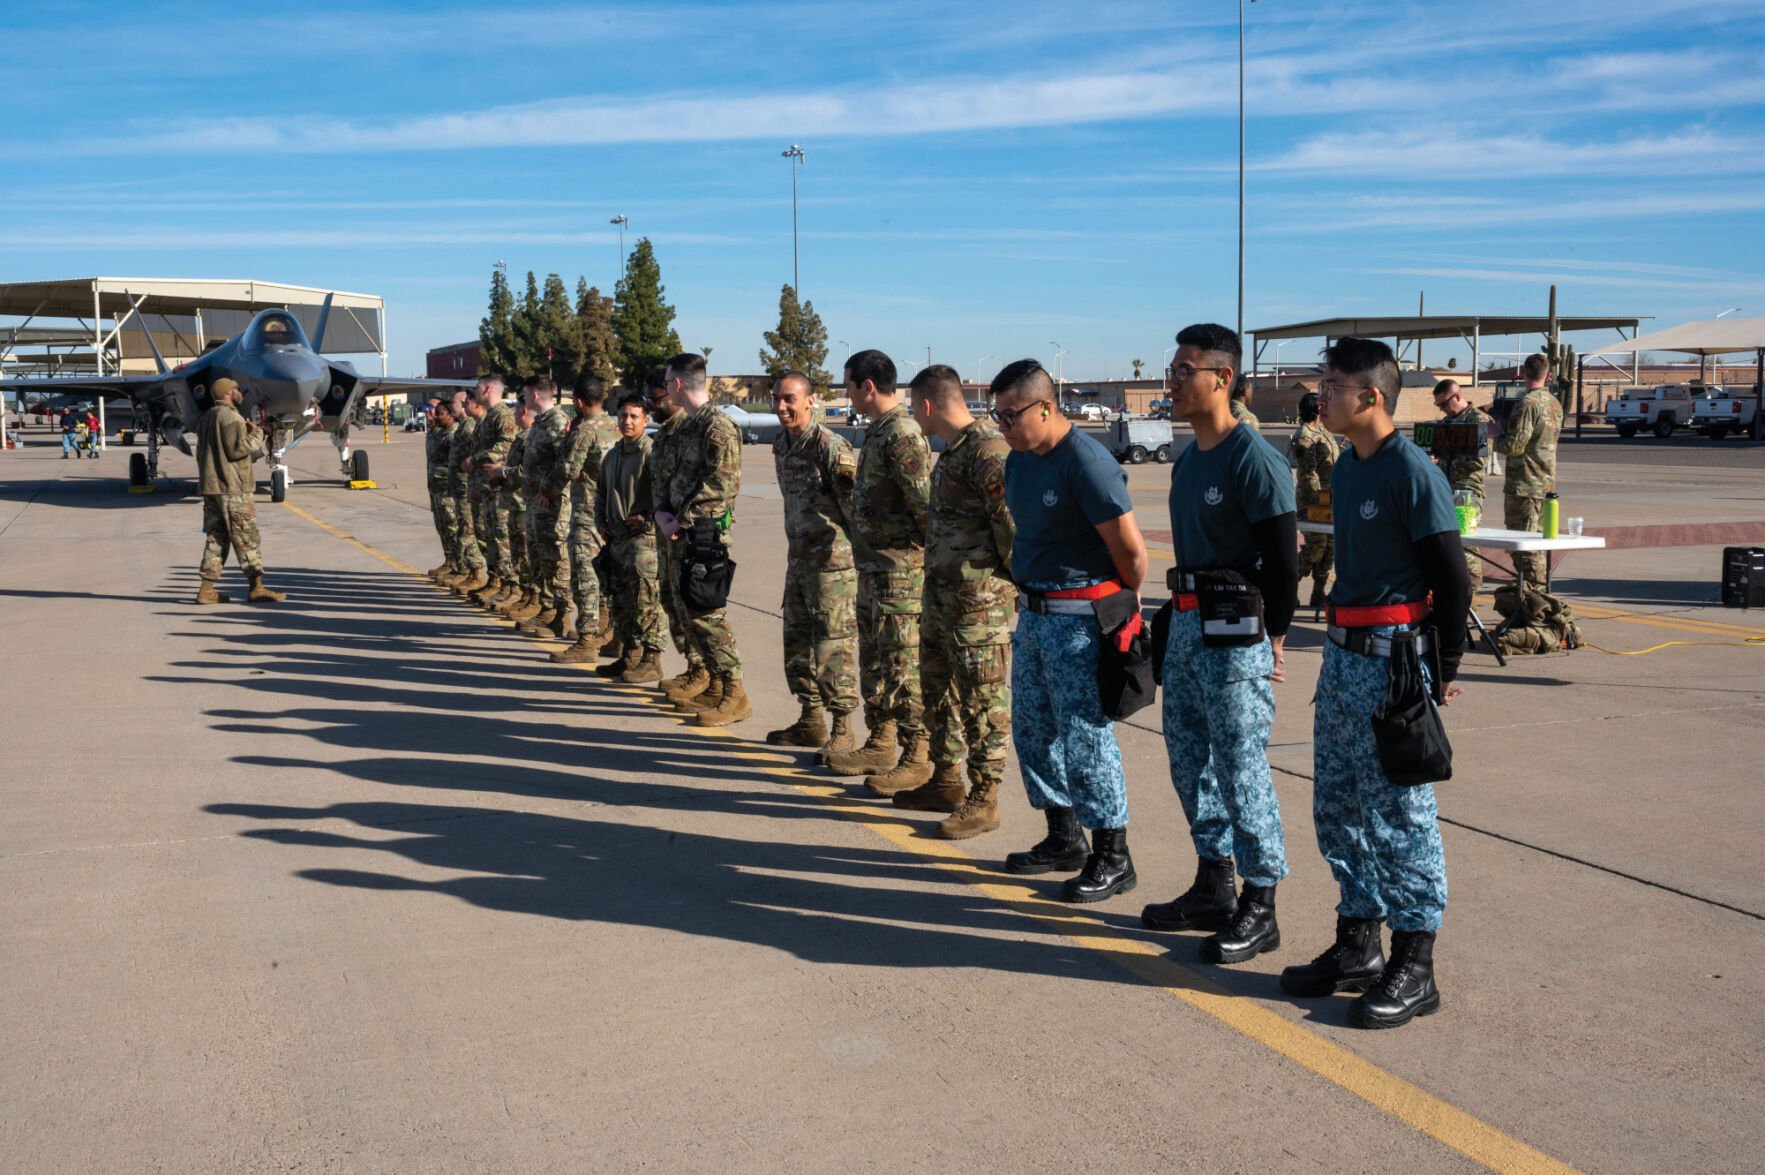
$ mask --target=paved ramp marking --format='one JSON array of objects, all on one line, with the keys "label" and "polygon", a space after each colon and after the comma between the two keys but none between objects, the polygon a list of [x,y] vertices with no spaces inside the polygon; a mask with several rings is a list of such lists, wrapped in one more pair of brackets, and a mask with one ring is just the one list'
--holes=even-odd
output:
[{"label": "paved ramp marking", "polygon": [[[786,751],[767,751],[727,727],[694,727],[695,731],[752,749],[731,752],[731,757],[758,762],[762,770],[806,797],[844,801],[829,808],[829,813],[851,820],[902,851],[934,863],[1007,908],[1038,920],[1073,944],[1103,956],[1118,966],[1449,1148],[1495,1171],[1517,1175],[1579,1175],[1577,1170],[1278,1013],[1217,986],[1201,974],[1171,960],[1162,946],[1122,933],[1067,904],[1044,898],[1022,883],[1005,882],[953,842],[923,838],[918,826],[874,819],[876,808],[850,797],[843,785],[830,783],[785,759]],[[421,571],[286,501],[284,507],[336,537],[404,573],[428,581]],[[613,690],[648,703],[659,715],[685,723],[690,719],[653,689],[608,681]],[[573,667],[590,674],[594,666],[581,662]],[[563,647],[558,641],[535,641],[537,645]]]}]

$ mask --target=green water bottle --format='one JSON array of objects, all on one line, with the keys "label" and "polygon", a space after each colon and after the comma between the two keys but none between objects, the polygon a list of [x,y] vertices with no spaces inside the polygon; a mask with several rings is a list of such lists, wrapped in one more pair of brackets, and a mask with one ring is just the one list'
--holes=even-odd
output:
[{"label": "green water bottle", "polygon": [[1559,535],[1559,504],[1558,495],[1554,492],[1548,492],[1543,503],[1542,518],[1542,537],[1546,539],[1556,539]]}]

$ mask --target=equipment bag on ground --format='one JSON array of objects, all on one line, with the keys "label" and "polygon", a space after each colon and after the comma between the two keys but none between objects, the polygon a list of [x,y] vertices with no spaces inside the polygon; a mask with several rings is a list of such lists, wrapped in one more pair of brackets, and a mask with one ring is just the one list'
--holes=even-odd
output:
[{"label": "equipment bag on ground", "polygon": [[1496,590],[1494,598],[1496,611],[1509,620],[1499,639],[1504,651],[1509,654],[1546,653],[1577,648],[1582,643],[1572,610],[1565,600],[1527,583],[1522,596],[1516,586],[1509,584]]}]

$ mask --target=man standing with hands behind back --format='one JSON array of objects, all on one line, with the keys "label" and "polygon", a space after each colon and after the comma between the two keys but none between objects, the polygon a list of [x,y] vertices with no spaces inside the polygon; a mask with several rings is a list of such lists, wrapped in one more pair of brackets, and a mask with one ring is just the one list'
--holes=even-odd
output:
[{"label": "man standing with hands behind back", "polygon": [[203,507],[204,550],[199,572],[201,580],[196,604],[217,604],[229,600],[215,588],[230,546],[250,583],[249,602],[281,602],[286,595],[264,587],[254,500],[255,484],[251,463],[264,452],[264,437],[256,425],[239,415],[244,396],[234,379],[222,377],[211,388],[213,404],[198,423],[196,456]]},{"label": "man standing with hands behind back", "polygon": [[[1548,359],[1542,354],[1533,354],[1524,361],[1523,374],[1528,390],[1503,426],[1499,421],[1489,425],[1496,450],[1509,459],[1504,479],[1504,525],[1510,529],[1539,532],[1545,496],[1555,490],[1557,446],[1563,420],[1563,409],[1547,387],[1551,372]],[[1513,565],[1519,577],[1540,591],[1545,586],[1548,554],[1535,552],[1513,552]]]}]

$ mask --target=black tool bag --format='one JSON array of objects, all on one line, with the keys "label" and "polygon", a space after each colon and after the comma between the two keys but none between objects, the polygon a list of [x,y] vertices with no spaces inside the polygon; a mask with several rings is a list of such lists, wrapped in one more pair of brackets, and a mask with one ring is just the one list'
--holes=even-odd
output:
[{"label": "black tool bag", "polygon": [[1392,634],[1387,695],[1370,718],[1382,770],[1393,785],[1410,786],[1449,781],[1452,775],[1452,750],[1433,693],[1422,670],[1415,631],[1402,631]]},{"label": "black tool bag", "polygon": [[1227,569],[1196,571],[1192,574],[1204,646],[1211,648],[1240,647],[1260,644],[1265,638],[1264,611],[1261,591],[1240,572]]},{"label": "black tool bag", "polygon": [[685,606],[697,616],[726,607],[736,565],[730,557],[722,535],[714,522],[703,521],[693,524],[682,541],[688,544],[680,591]]},{"label": "black tool bag", "polygon": [[1091,602],[1101,630],[1101,644],[1097,668],[1099,699],[1103,710],[1111,719],[1124,719],[1144,708],[1155,698],[1155,689],[1150,636],[1141,617],[1136,593],[1125,590]]}]

